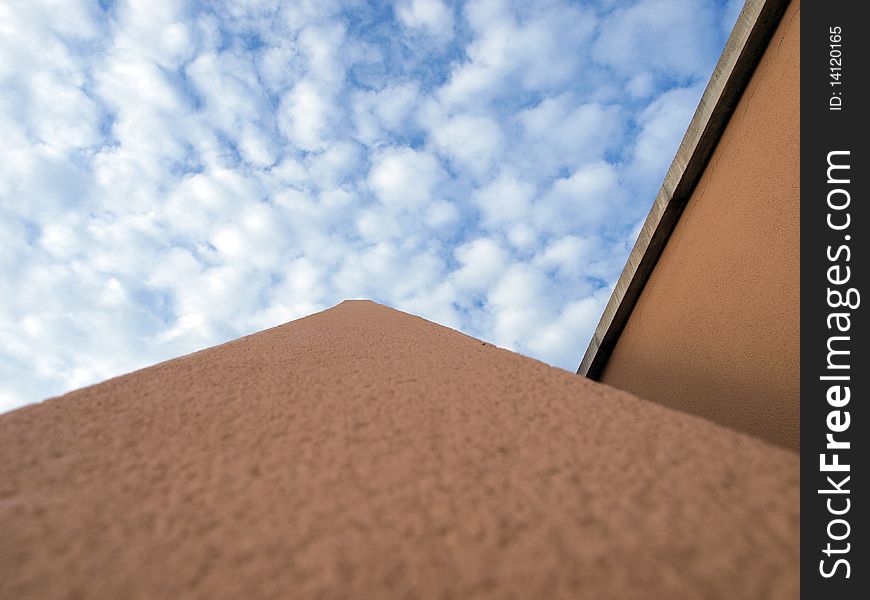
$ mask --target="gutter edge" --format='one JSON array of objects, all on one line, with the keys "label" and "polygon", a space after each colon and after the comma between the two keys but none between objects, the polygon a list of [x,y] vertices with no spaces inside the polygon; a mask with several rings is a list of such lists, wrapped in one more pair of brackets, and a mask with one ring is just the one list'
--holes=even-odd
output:
[{"label": "gutter edge", "polygon": [[709,161],[712,154],[784,13],[790,0],[747,0],[737,20],[656,197],[578,368],[577,373],[595,380],[599,379],[614,348],[652,271]]}]

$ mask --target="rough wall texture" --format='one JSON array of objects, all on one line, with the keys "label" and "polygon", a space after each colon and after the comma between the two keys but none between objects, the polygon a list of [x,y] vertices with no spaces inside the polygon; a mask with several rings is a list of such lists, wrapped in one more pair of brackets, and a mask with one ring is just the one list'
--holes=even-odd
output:
[{"label": "rough wall texture", "polygon": [[798,597],[799,460],[796,455],[699,418],[668,409],[374,303],[349,301],[322,313],[0,416],[0,598],[566,598],[769,599]]},{"label": "rough wall texture", "polygon": [[679,408],[792,449],[799,449],[800,400],[799,381],[800,302],[799,129],[799,0],[791,2],[737,107],[699,183],[641,295],[599,380],[668,406]]}]

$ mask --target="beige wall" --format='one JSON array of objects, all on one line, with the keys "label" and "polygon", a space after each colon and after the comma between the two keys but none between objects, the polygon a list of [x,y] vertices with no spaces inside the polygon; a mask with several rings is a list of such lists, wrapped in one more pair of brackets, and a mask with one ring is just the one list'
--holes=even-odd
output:
[{"label": "beige wall", "polygon": [[799,2],[794,0],[788,8],[633,311],[599,380],[663,404],[687,411],[790,448],[799,449],[799,281],[799,44]]},{"label": "beige wall", "polygon": [[351,300],[330,310],[0,416],[0,599],[133,598],[209,599],[324,598],[510,598],[596,600],[650,598],[792,599],[799,596],[800,462],[796,455],[717,425],[658,405],[375,303]]}]

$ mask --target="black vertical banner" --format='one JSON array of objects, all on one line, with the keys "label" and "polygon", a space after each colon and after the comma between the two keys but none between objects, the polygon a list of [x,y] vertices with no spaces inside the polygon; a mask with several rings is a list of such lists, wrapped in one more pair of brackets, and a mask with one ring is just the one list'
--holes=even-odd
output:
[{"label": "black vertical banner", "polygon": [[870,487],[867,459],[870,454],[870,413],[867,409],[870,374],[868,355],[870,289],[867,285],[870,230],[868,148],[865,112],[870,109],[866,80],[870,73],[870,24],[860,14],[866,12],[866,3],[846,0],[805,0],[801,5],[801,486],[801,583],[803,598],[864,598],[870,586],[870,533],[867,529],[867,495],[860,492]]}]

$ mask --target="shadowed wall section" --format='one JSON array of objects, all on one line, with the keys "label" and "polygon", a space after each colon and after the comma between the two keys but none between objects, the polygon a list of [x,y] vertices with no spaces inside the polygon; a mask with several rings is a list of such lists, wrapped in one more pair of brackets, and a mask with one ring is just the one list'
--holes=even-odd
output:
[{"label": "shadowed wall section", "polygon": [[800,207],[799,0],[791,2],[738,104],[704,172],[642,292],[600,376],[600,381],[671,407],[679,408],[792,449],[799,449],[800,409],[799,369],[800,329]]},{"label": "shadowed wall section", "polygon": [[430,322],[369,302],[355,300],[322,313],[0,416],[0,598],[372,598],[381,597],[460,598],[795,598],[799,591],[799,460],[796,455],[731,430],[497,348]]}]

